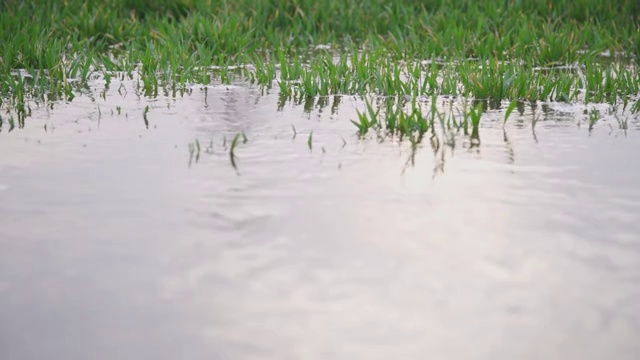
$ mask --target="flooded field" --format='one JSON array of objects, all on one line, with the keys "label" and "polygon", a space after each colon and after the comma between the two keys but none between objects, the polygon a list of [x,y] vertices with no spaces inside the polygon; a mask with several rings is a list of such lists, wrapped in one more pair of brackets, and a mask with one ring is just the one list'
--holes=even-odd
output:
[{"label": "flooded field", "polygon": [[[484,112],[477,139],[444,125],[417,144],[370,132],[361,139],[353,123],[365,106],[362,98],[354,96],[314,97],[298,103],[280,101],[277,90],[269,92],[247,84],[194,86],[184,94],[145,97],[112,84],[109,90],[94,82],[87,93],[68,102],[32,109],[32,116],[10,131],[6,119],[0,137],[0,359],[110,359],[635,359],[640,351],[640,166],[640,120],[626,113],[609,114],[609,106],[544,103],[518,107],[503,127],[505,107]],[[462,99],[437,98],[440,111],[461,106]],[[418,101],[428,110],[430,97]]]}]

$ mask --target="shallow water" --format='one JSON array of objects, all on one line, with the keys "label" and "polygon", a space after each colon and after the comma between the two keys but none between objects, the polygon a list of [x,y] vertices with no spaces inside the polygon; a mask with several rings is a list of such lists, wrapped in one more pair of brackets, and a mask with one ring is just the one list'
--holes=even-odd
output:
[{"label": "shallow water", "polygon": [[[501,359],[635,359],[640,350],[640,212],[640,123],[630,115],[628,131],[621,130],[613,117],[607,115],[590,130],[583,106],[543,104],[514,113],[503,130],[501,110],[489,111],[483,118],[478,147],[462,134],[421,143],[412,155],[410,144],[391,139],[358,139],[351,123],[363,101],[347,96],[296,105],[290,102],[279,109],[278,96],[244,84],[192,88],[191,94],[147,99],[132,92],[121,96],[113,85],[105,96],[81,96],[51,108],[34,109],[24,128],[0,133],[0,359]],[[248,140],[237,145],[234,169],[228,151],[232,136],[243,131]],[[149,105],[147,130],[142,114]],[[314,136],[310,150],[307,140],[311,130]],[[97,82],[93,93],[103,91]],[[539,116],[534,129],[530,120]]]}]

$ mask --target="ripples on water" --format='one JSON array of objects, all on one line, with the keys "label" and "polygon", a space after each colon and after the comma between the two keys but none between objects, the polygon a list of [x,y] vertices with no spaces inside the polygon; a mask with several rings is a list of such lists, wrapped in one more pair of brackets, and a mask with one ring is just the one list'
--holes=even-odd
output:
[{"label": "ripples on water", "polygon": [[[440,359],[634,359],[640,351],[640,202],[639,123],[630,114],[627,132],[608,114],[590,132],[583,106],[543,104],[516,111],[503,130],[500,110],[484,114],[478,147],[462,134],[422,143],[412,155],[411,145],[387,138],[359,140],[351,123],[363,102],[348,96],[298,104],[279,103],[278,95],[240,84],[235,86],[196,87],[182,97],[149,99],[110,90],[105,98],[82,96],[52,109],[36,109],[24,128],[0,131],[0,358],[5,359],[147,359]],[[230,165],[228,150],[232,136],[243,131],[249,140],[236,148],[237,170]],[[202,150],[197,158],[188,154],[197,138]],[[150,106],[148,130],[142,121],[145,107]],[[312,150],[306,143],[313,130]],[[531,118],[540,117],[534,130]]]}]

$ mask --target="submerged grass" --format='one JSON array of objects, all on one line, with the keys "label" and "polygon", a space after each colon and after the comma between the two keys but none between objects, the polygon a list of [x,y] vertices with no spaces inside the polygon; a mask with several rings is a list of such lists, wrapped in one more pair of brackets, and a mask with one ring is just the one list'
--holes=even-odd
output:
[{"label": "submerged grass", "polygon": [[[608,103],[639,112],[640,78],[637,65],[640,54],[640,3],[636,0],[609,2],[594,0],[500,0],[480,2],[470,0],[398,1],[232,0],[115,0],[99,3],[80,0],[6,0],[0,3],[0,108],[22,125],[33,107],[69,100],[86,90],[88,81],[98,76],[109,86],[113,79],[136,79],[136,92],[148,97],[183,92],[189,84],[229,83],[239,76],[267,89],[278,89],[282,105],[288,101],[312,105],[315,97],[334,94],[350,94],[416,98],[440,95],[487,100],[497,106],[504,100],[532,102]],[[413,108],[403,112],[400,105],[386,105],[383,112],[388,132],[424,131],[423,115]],[[380,126],[379,109],[367,109],[355,123],[361,134]],[[473,123],[473,110],[467,114]],[[143,118],[148,126],[146,109]]]},{"label": "submerged grass", "polygon": [[401,98],[378,97],[371,100],[365,99],[365,110],[357,113],[359,122],[351,121],[357,127],[359,136],[363,138],[371,131],[375,132],[378,138],[392,137],[401,140],[407,139],[414,145],[420,143],[427,134],[432,138],[436,137],[436,127],[446,136],[450,131],[462,132],[466,135],[470,135],[472,142],[479,139],[478,132],[480,121],[487,103],[475,100],[470,106],[466,100],[462,101],[449,99],[449,108],[443,111],[438,109],[437,103],[439,98],[435,96],[419,102],[414,98],[409,102]]}]

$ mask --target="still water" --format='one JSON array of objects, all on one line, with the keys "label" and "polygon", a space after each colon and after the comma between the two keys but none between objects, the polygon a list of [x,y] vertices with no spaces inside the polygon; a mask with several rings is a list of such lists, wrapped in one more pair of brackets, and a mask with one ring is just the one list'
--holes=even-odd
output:
[{"label": "still water", "polygon": [[[111,88],[101,97],[102,84],[95,83],[92,92],[68,102],[35,108],[23,127],[9,132],[5,121],[0,142],[0,359],[637,359],[640,348],[640,122],[628,113],[626,132],[604,106],[541,104],[515,111],[503,129],[504,112],[492,109],[483,115],[479,147],[462,133],[425,140],[413,152],[409,143],[371,135],[359,140],[350,121],[363,106],[362,99],[347,96],[280,105],[278,96],[247,85],[193,87],[189,93],[149,98]],[[587,110],[599,108],[603,117],[589,131]],[[235,152],[235,169],[230,162],[229,147],[234,134],[241,134]]]}]

